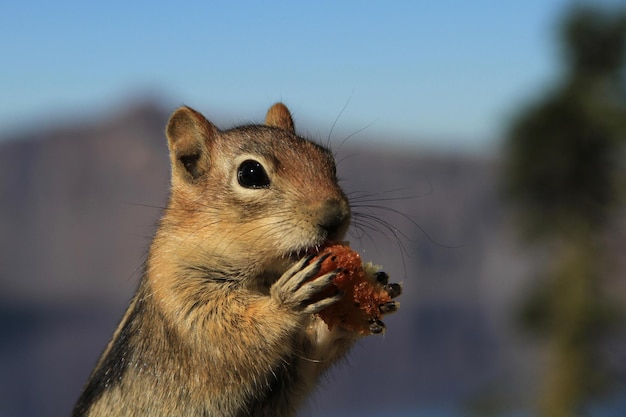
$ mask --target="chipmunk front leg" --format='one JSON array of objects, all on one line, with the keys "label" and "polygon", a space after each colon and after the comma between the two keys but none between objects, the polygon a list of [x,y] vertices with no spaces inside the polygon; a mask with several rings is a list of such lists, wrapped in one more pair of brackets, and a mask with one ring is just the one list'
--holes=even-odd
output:
[{"label": "chipmunk front leg", "polygon": [[329,256],[327,255],[319,258],[309,264],[313,256],[308,256],[300,260],[283,274],[270,288],[270,295],[280,306],[300,315],[304,317],[318,312],[340,300],[342,294],[340,293],[327,298],[317,299],[315,296],[330,285],[337,272],[333,271],[313,279],[320,270],[322,262]]},{"label": "chipmunk front leg", "polygon": [[314,256],[305,257],[296,263],[279,278],[270,289],[270,295],[282,306],[298,314],[302,320],[302,327],[295,342],[295,348],[298,353],[298,359],[294,364],[299,369],[298,373],[301,379],[300,384],[304,391],[313,387],[320,376],[333,364],[348,352],[360,334],[337,327],[332,330],[315,314],[337,302],[342,298],[343,293],[337,293],[327,298],[321,298],[317,295],[331,285],[338,271],[332,271],[313,279],[319,272],[324,261],[330,254],[325,254],[311,262]]}]

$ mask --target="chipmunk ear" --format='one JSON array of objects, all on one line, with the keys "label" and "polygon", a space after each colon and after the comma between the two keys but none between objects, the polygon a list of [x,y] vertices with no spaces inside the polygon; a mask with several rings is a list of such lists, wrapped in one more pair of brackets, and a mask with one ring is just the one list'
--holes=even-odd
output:
[{"label": "chipmunk ear", "polygon": [[169,119],[166,130],[172,168],[172,176],[174,181],[178,176],[188,181],[194,181],[203,175],[209,168],[209,158],[207,146],[218,133],[218,129],[201,114],[189,107],[184,106],[176,110]]},{"label": "chipmunk ear", "polygon": [[295,135],[295,129],[293,120],[291,115],[288,109],[284,104],[280,103],[276,103],[268,110],[265,121],[266,125],[280,128],[285,130]]}]

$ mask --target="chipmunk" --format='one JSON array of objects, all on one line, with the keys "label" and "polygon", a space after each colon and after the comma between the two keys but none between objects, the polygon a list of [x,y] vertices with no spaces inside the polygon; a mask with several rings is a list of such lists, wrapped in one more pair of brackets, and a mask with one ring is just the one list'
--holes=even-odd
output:
[{"label": "chipmunk", "polygon": [[[340,328],[329,329],[315,314],[341,299],[341,292],[321,298],[314,296],[329,286],[336,270],[316,277],[324,257],[313,259],[312,253],[325,242],[342,240],[349,226],[351,214],[348,199],[338,185],[334,157],[329,150],[297,135],[289,109],[279,102],[269,109],[264,125],[249,125],[221,131],[194,109],[182,106],[171,115],[166,130],[171,162],[171,192],[168,204],[150,247],[143,276],[126,313],[92,373],[74,409],[73,416],[269,416],[280,417],[293,416],[322,373],[349,351],[359,334]],[[399,287],[388,286],[396,296]],[[375,333],[382,323],[375,323]]]}]

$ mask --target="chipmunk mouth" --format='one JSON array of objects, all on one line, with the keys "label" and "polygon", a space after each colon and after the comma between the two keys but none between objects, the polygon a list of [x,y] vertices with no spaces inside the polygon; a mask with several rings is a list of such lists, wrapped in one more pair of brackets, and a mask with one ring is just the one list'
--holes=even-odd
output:
[{"label": "chipmunk mouth", "polygon": [[297,262],[304,257],[309,256],[313,256],[319,253],[323,248],[329,244],[329,241],[325,240],[321,242],[313,245],[307,246],[303,246],[297,249],[290,252],[287,257],[289,259],[293,262]]},{"label": "chipmunk mouth", "polygon": [[339,244],[345,246],[349,246],[349,242],[340,240],[332,240],[326,239],[321,242],[317,244],[310,246],[304,247],[295,251],[291,252],[288,257],[291,261],[295,262],[307,256],[315,256],[325,249],[326,247]]},{"label": "chipmunk mouth", "polygon": [[329,246],[339,244],[346,246],[349,246],[349,242],[344,241],[346,232],[341,230],[327,230],[327,228],[323,228],[313,237],[307,241],[301,242],[301,244],[287,253],[284,257],[290,261],[290,263],[294,263],[307,256],[315,256]]}]

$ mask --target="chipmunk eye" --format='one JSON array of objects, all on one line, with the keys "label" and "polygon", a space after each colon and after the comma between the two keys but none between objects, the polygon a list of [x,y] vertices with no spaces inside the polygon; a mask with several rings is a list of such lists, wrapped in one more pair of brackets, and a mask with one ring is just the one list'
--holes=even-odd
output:
[{"label": "chipmunk eye", "polygon": [[242,162],[238,169],[237,175],[239,184],[246,188],[251,188],[255,189],[260,188],[267,188],[270,184],[269,178],[264,168],[258,161],[251,160],[247,160]]}]

